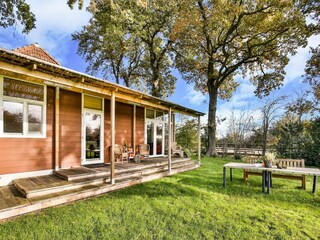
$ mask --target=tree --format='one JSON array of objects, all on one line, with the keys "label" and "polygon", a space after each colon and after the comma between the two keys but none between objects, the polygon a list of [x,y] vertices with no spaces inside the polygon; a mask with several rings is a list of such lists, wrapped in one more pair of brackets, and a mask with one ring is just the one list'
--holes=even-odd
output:
[{"label": "tree", "polygon": [[269,130],[270,126],[274,123],[275,119],[279,117],[278,112],[283,106],[282,107],[282,102],[284,101],[286,97],[285,96],[281,96],[271,100],[267,100],[263,106],[261,110],[262,120],[262,155],[265,156],[266,151],[267,147]]},{"label": "tree", "polygon": [[28,33],[33,29],[35,28],[35,21],[36,23],[35,15],[31,12],[30,7],[31,6],[24,1],[26,0],[2,0],[0,3],[0,26],[6,28],[10,26],[14,26],[19,23],[23,24],[23,28],[22,32],[24,33]]},{"label": "tree", "polygon": [[189,152],[194,152],[197,148],[198,144],[197,133],[197,128],[198,124],[196,120],[194,119],[190,120],[187,120],[184,124],[180,124],[176,126],[176,139],[177,143],[183,147],[183,150],[185,150]]},{"label": "tree", "polygon": [[316,48],[311,48],[312,57],[308,60],[305,68],[306,76],[305,81],[309,83],[312,88],[314,97],[315,97],[315,103],[314,107],[318,110],[320,110],[319,106],[316,105],[318,105],[318,101],[320,101],[320,45]]},{"label": "tree", "polygon": [[[88,25],[83,27],[82,31],[78,32],[73,35],[74,39],[79,41],[79,47],[78,52],[90,62],[89,70],[94,71],[100,70],[106,74],[112,74],[119,83],[121,78],[128,87],[134,84],[143,83],[152,95],[158,97],[165,97],[173,93],[176,80],[172,73],[172,62],[170,56],[175,36],[171,34],[175,21],[176,15],[178,11],[178,5],[175,1],[155,0],[143,1],[127,0],[105,1],[96,1],[92,0],[88,9],[93,15]],[[76,3],[82,1],[67,1],[71,7]]]},{"label": "tree", "polygon": [[227,137],[232,140],[232,141],[234,145],[234,155],[235,159],[241,158],[240,157],[239,151],[243,146],[244,144],[246,139],[254,127],[254,120],[252,116],[247,112],[243,111],[241,111],[238,117],[236,116],[235,115],[234,111],[233,111],[228,124],[228,130]]},{"label": "tree", "polygon": [[285,73],[284,68],[288,62],[288,54],[294,54],[297,47],[306,45],[307,32],[305,28],[305,18],[299,11],[298,7],[290,0],[285,0],[221,1],[196,1],[190,0],[184,2],[185,10],[180,15],[175,29],[179,37],[175,44],[176,56],[176,65],[186,80],[195,83],[195,87],[201,91],[209,94],[208,130],[209,144],[206,155],[216,155],[216,113],[218,97],[225,99],[229,98],[238,85],[234,78],[235,74],[251,75],[250,81],[257,87],[255,92],[257,96],[268,95],[271,90],[282,85]]},{"label": "tree", "polygon": [[314,109],[314,103],[308,99],[308,97],[309,91],[305,92],[300,95],[298,94],[296,99],[292,102],[286,106],[287,112],[296,114],[298,123],[301,124],[302,122],[302,117],[303,115],[308,113]]},{"label": "tree", "polygon": [[83,27],[83,31],[73,34],[73,40],[79,40],[78,51],[85,59],[89,64],[86,71],[95,74],[101,69],[105,77],[111,77],[113,76],[117,84],[120,84],[122,80],[125,86],[129,87],[138,83],[141,69],[140,63],[143,52],[140,39],[134,36],[128,35],[126,30],[127,25],[124,21],[123,24],[119,23],[117,19],[113,18],[106,14],[102,5],[98,12],[93,9],[89,11],[95,12],[95,17],[91,19],[88,25]]},{"label": "tree", "polygon": [[[314,100],[314,106],[316,110],[320,110],[318,104],[319,106],[320,94],[320,43],[317,47],[311,48],[311,52],[312,56],[307,62],[305,69],[305,82],[309,83],[312,88],[315,99]],[[315,0],[301,0],[297,3],[299,3],[302,11],[305,15],[307,17],[312,20],[309,24],[308,28],[311,34],[320,34],[320,6],[319,1]]]},{"label": "tree", "polygon": [[299,158],[303,158],[303,147],[306,142],[306,138],[304,134],[303,133],[304,127],[303,129],[303,124],[299,124],[298,121],[289,121],[281,125],[279,132],[279,140],[277,144],[276,145],[277,152],[279,153],[281,157],[295,159]]}]

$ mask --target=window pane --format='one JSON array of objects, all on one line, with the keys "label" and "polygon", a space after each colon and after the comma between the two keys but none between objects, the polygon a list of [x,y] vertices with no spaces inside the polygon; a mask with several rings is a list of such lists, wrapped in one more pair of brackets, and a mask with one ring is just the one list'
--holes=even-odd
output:
[{"label": "window pane", "polygon": [[84,108],[86,108],[98,110],[102,110],[102,99],[100,98],[84,95]]},{"label": "window pane", "polygon": [[154,154],[153,151],[154,134],[154,123],[152,122],[147,122],[147,144],[151,145],[150,146],[150,155],[153,155]]},{"label": "window pane", "polygon": [[146,118],[153,119],[154,119],[154,110],[146,109]]},{"label": "window pane", "polygon": [[42,106],[37,105],[33,105],[29,104],[28,107],[28,132],[33,132],[42,133]]},{"label": "window pane", "polygon": [[163,120],[163,112],[160,112],[156,111],[156,119],[161,120]]},{"label": "window pane", "polygon": [[12,97],[21,98],[39,101],[43,101],[44,99],[44,86],[25,82],[6,78],[4,78],[3,89],[3,95]]},{"label": "window pane", "polygon": [[23,133],[23,104],[21,103],[11,102],[5,101],[3,102],[4,116],[4,133]]},{"label": "window pane", "polygon": [[157,143],[156,154],[158,155],[162,154],[162,148],[163,132],[163,125],[162,123],[158,123],[157,125],[156,132],[157,136],[156,134],[156,142],[157,140],[156,145]]}]

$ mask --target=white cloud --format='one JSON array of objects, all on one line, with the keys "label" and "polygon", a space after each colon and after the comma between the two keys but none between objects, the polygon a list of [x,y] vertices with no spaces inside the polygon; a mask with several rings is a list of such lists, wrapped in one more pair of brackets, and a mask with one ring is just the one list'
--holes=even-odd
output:
[{"label": "white cloud", "polygon": [[[42,47],[46,50],[63,65],[70,51],[70,44],[71,34],[78,30],[80,30],[83,25],[87,24],[90,17],[90,15],[85,9],[79,10],[75,7],[74,11],[67,6],[67,1],[61,0],[58,1],[54,0],[38,1],[40,0],[27,0],[26,2],[30,4],[31,10],[35,15],[36,19],[36,29],[34,29],[27,35],[21,35],[21,27],[18,27],[11,42],[6,41],[6,35],[2,32],[0,35],[0,45],[5,48],[10,49],[37,42]],[[13,34],[12,28],[7,28],[8,34]],[[85,1],[84,7],[88,5],[88,1]]]},{"label": "white cloud", "polygon": [[197,106],[201,105],[206,100],[206,96],[201,93],[200,91],[196,91],[192,85],[187,85],[186,90],[186,96],[183,98],[185,99],[191,104]]},{"label": "white cloud", "polygon": [[310,57],[310,47],[317,47],[320,42],[320,35],[315,35],[317,36],[312,36],[308,39],[308,43],[307,47],[298,49],[296,55],[290,57],[290,59],[289,64],[285,67],[286,74],[284,82],[284,85],[288,84],[298,79],[304,74],[304,70],[306,62]]}]

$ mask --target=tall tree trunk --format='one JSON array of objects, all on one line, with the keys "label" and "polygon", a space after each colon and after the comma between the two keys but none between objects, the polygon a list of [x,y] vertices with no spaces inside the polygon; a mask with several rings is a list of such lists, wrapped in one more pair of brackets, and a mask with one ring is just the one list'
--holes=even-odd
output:
[{"label": "tall tree trunk", "polygon": [[162,97],[161,92],[161,90],[159,86],[159,83],[160,79],[159,81],[160,76],[159,72],[155,69],[154,68],[153,73],[152,80],[153,78],[152,84],[151,95],[156,97],[160,98]]},{"label": "tall tree trunk", "polygon": [[216,148],[216,114],[217,106],[218,90],[214,84],[213,85],[211,81],[208,81],[209,103],[208,122],[208,148],[206,154],[206,156],[215,156],[217,155]]}]

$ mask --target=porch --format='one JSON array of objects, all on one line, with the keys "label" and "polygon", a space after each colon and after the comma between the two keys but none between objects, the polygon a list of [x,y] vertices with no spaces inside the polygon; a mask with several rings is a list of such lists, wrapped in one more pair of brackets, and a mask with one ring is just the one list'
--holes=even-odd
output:
[{"label": "porch", "polygon": [[[60,169],[51,175],[18,179],[14,180],[14,184],[9,186],[0,187],[0,220],[16,216],[49,207],[67,203],[86,198],[95,196],[145,182],[198,168],[199,164],[189,158],[173,158],[171,162],[171,170],[168,166],[168,157],[161,158],[151,158],[150,161],[143,161],[139,163],[115,163],[115,177],[111,179],[110,172],[110,165],[101,164],[75,168],[65,169]],[[114,184],[110,183],[114,180]]]}]

